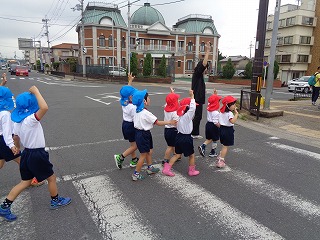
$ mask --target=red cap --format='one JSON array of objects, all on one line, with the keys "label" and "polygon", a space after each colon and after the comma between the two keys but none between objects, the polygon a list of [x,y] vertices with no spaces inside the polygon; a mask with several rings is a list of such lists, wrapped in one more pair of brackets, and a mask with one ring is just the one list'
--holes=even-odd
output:
[{"label": "red cap", "polygon": [[[190,97],[186,98],[183,99],[179,101],[181,102],[179,102],[180,106],[186,105],[190,105],[191,99]],[[196,105],[199,105],[197,102]]]},{"label": "red cap", "polygon": [[236,102],[237,99],[232,96],[227,96],[223,98],[222,101],[223,106],[221,107],[220,112],[223,113],[225,112],[225,107],[226,109],[227,104],[231,103]]},{"label": "red cap", "polygon": [[207,110],[211,112],[219,109],[220,105],[220,102],[219,102],[222,98],[223,97],[216,94],[211,95],[208,99],[208,105]]},{"label": "red cap", "polygon": [[170,112],[177,111],[179,107],[179,104],[178,100],[180,96],[179,94],[173,93],[169,93],[166,97],[166,105],[164,109],[166,112]]}]

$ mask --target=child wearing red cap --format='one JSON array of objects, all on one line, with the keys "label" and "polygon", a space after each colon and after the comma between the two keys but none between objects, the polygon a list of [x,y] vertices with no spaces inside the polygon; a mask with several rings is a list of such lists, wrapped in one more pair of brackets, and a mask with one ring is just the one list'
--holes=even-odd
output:
[{"label": "child wearing red cap", "polygon": [[[166,97],[166,104],[164,108],[164,121],[178,120],[179,116],[177,115],[177,111],[179,107],[179,103],[178,100],[180,96],[179,94],[174,93],[174,89],[170,88],[171,92]],[[177,125],[173,125],[167,124],[166,126],[165,124],[164,135],[167,144],[167,148],[165,152],[164,159],[161,164],[168,163],[170,158],[171,158],[171,154],[174,154],[174,148],[176,136],[178,132],[176,126]]]},{"label": "child wearing red cap", "polygon": [[216,149],[217,147],[217,141],[218,141],[220,137],[219,126],[220,128],[219,121],[219,116],[220,112],[219,112],[221,96],[217,95],[217,91],[215,90],[214,89],[214,94],[212,95],[208,98],[207,117],[207,121],[205,129],[205,133],[206,139],[202,145],[197,147],[201,156],[205,157],[205,152],[206,146],[210,143],[212,143],[212,148],[210,154],[209,152],[209,157],[216,157],[217,155]]},{"label": "child wearing red cap", "polygon": [[171,170],[173,165],[183,153],[185,157],[189,157],[189,163],[188,176],[197,176],[200,172],[195,169],[195,159],[193,141],[193,137],[192,139],[191,134],[193,127],[193,123],[192,121],[194,117],[196,109],[196,103],[194,97],[193,90],[189,90],[190,98],[182,99],[180,102],[180,106],[176,113],[180,116],[177,126],[178,133],[176,137],[175,146],[175,150],[176,154],[170,159],[169,163],[165,163],[162,173],[168,176],[176,176]]},{"label": "child wearing red cap", "polygon": [[216,167],[221,168],[225,167],[225,156],[227,155],[228,147],[234,145],[234,129],[233,127],[238,117],[238,112],[236,106],[236,101],[237,99],[232,96],[227,96],[223,98],[222,103],[223,105],[220,110],[219,120],[220,126],[220,141],[222,145],[223,145],[219,155],[216,162]]}]

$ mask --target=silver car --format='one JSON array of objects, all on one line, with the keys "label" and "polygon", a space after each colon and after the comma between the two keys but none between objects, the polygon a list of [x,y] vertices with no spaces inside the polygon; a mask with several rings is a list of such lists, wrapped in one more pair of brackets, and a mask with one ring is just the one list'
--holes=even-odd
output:
[{"label": "silver car", "polygon": [[288,83],[288,91],[290,92],[294,92],[292,91],[307,93],[311,92],[310,85],[309,87],[308,80],[311,76],[304,76],[295,81],[291,81],[289,85]]}]

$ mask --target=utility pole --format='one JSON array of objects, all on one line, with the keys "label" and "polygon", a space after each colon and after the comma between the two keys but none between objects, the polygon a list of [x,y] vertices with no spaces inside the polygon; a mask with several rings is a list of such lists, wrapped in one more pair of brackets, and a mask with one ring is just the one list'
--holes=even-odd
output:
[{"label": "utility pole", "polygon": [[83,77],[86,77],[86,69],[85,56],[85,42],[84,37],[85,39],[84,28],[84,0],[79,0],[81,5],[81,51],[82,63],[83,73]]},{"label": "utility pole", "polygon": [[251,55],[252,57],[251,53],[251,49],[255,46],[251,43],[253,42],[251,41],[249,46],[250,52],[250,56],[249,57],[251,61]]},{"label": "utility pole", "polygon": [[[269,0],[260,0],[259,7],[258,19],[256,35],[255,54],[253,65],[253,75],[251,85],[251,92],[256,92],[260,93],[261,89],[262,77],[263,62],[264,54],[265,41],[266,29],[266,25],[268,12],[268,8]],[[253,108],[255,107],[255,98],[251,97],[250,103],[250,107]]]},{"label": "utility pole", "polygon": [[280,12],[281,0],[276,0],[276,4],[275,9],[273,27],[271,43],[270,52],[269,66],[268,70],[267,83],[265,99],[264,108],[265,109],[269,110],[270,108],[270,104],[271,94],[273,90],[274,72],[274,65],[276,50],[277,41],[278,27],[279,18]]},{"label": "utility pole", "polygon": [[[46,19],[42,19],[43,24],[44,23],[46,31],[44,34],[47,38],[47,42],[48,50],[47,57],[50,59],[50,43],[49,38],[48,23],[49,19],[45,18]],[[50,61],[49,59],[49,63]]]}]

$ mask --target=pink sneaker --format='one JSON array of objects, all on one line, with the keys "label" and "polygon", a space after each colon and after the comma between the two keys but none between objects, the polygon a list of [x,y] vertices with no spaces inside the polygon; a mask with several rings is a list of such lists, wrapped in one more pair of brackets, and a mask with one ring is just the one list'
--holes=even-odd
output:
[{"label": "pink sneaker", "polygon": [[223,158],[218,158],[218,160],[216,162],[216,166],[217,168],[221,168],[225,167],[225,162]]},{"label": "pink sneaker", "polygon": [[188,175],[191,176],[195,176],[199,175],[200,172],[196,170],[195,169],[195,165],[193,166],[189,166],[189,168]]},{"label": "pink sneaker", "polygon": [[174,176],[176,175],[171,171],[171,165],[168,163],[164,163],[164,166],[162,172],[164,175],[173,177]]}]

